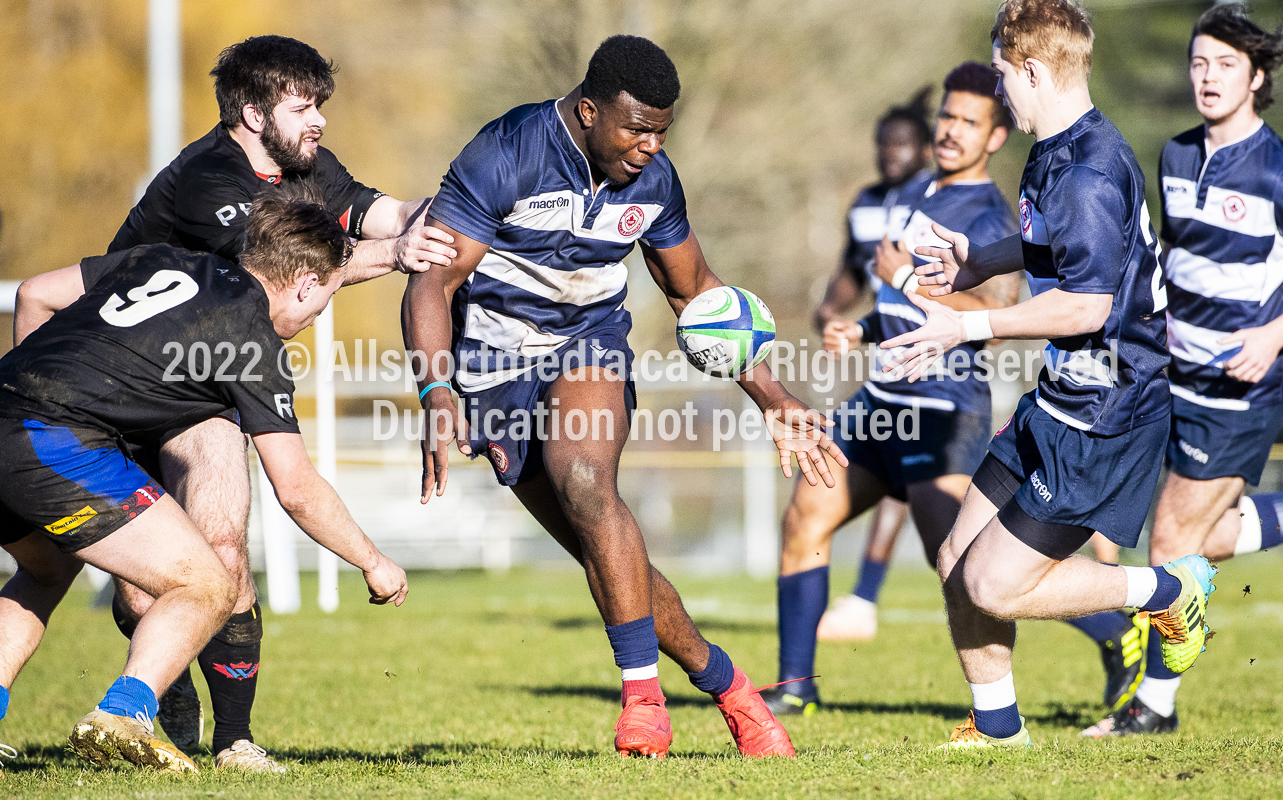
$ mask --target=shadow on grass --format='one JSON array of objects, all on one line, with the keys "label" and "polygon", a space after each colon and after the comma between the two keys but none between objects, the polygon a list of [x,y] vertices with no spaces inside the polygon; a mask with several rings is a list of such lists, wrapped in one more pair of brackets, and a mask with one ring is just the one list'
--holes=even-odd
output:
[{"label": "shadow on grass", "polygon": [[585,759],[603,755],[601,750],[573,749],[558,749],[536,746],[504,747],[478,743],[417,743],[395,752],[382,752],[376,753],[350,748],[319,748],[311,749],[293,748],[273,749],[272,754],[286,760],[306,764],[341,761],[378,765],[405,764],[408,758],[426,765],[442,765],[462,760],[488,757],[507,758],[530,756],[545,758]]},{"label": "shadow on grass", "polygon": [[1047,705],[1043,710],[1033,713],[1025,712],[1026,721],[1049,725],[1082,729],[1094,724],[1106,716],[1106,713],[1099,704],[1073,704],[1058,703]]},{"label": "shadow on grass", "polygon": [[7,773],[35,772],[53,767],[82,767],[89,768],[89,763],[74,755],[65,745],[30,745],[19,748],[19,757],[12,761],[6,760],[3,765],[3,770]]},{"label": "shadow on grass", "polygon": [[825,702],[820,713],[826,710],[841,711],[846,713],[896,714],[928,715],[950,720],[964,718],[971,709],[967,706],[959,704],[928,702],[910,702],[894,703],[871,701],[863,702]]},{"label": "shadow on grass", "polygon": [[[553,686],[543,686],[525,687],[523,691],[538,697],[570,697],[595,699],[605,701],[617,707],[620,705],[620,689],[608,687],[580,685],[555,685]],[[695,697],[671,696],[666,699],[666,706],[672,707],[709,706],[711,701],[704,697]],[[497,687],[491,688],[509,690],[513,687]]]}]

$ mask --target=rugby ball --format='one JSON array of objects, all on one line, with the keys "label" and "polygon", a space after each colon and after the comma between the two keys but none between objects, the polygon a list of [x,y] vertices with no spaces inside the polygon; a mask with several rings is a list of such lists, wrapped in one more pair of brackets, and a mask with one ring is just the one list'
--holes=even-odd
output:
[{"label": "rugby ball", "polygon": [[760,363],[770,352],[775,338],[776,328],[773,316],[761,299],[747,290],[737,287],[722,286],[702,292],[690,302],[680,315],[676,332],[679,347],[691,364],[709,375],[725,378],[735,377]]}]

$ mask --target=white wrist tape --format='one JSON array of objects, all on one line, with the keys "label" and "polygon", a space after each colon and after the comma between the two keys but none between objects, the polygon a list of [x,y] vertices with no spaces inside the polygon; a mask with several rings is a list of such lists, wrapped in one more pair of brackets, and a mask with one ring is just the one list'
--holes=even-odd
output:
[{"label": "white wrist tape", "polygon": [[906,264],[897,269],[893,276],[892,283],[893,288],[906,294],[916,292],[919,286],[919,280],[915,272],[915,267],[911,264]]},{"label": "white wrist tape", "polygon": [[963,325],[965,341],[985,341],[995,338],[990,323],[990,310],[961,312],[961,317]]}]

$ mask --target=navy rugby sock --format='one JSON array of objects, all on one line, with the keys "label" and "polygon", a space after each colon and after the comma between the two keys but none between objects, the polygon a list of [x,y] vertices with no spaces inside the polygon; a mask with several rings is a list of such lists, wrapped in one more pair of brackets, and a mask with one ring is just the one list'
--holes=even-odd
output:
[{"label": "navy rugby sock", "polygon": [[1141,610],[1152,611],[1164,611],[1174,603],[1180,595],[1182,587],[1180,580],[1161,567],[1153,567],[1157,578],[1157,586],[1152,596],[1148,602],[1141,606]]},{"label": "navy rugby sock", "polygon": [[6,716],[9,703],[10,694],[8,689],[0,685],[0,721]]},{"label": "navy rugby sock", "polygon": [[[777,579],[777,620],[779,643],[779,681],[811,677],[814,673],[817,627],[828,602],[829,582],[829,566],[824,566]],[[804,695],[814,692],[813,681],[807,680],[790,685],[791,692]]]},{"label": "navy rugby sock", "polygon": [[147,720],[154,718],[158,709],[158,702],[154,691],[142,680],[131,677],[120,677],[114,682],[98,705],[98,709],[111,714],[133,718],[140,712],[145,714]]},{"label": "navy rugby sock", "polygon": [[888,562],[880,562],[866,557],[861,567],[857,582],[853,590],[853,594],[871,603],[876,603],[882,586],[885,579],[888,566]]},{"label": "navy rugby sock", "polygon": [[1145,674],[1146,678],[1153,678],[1161,680],[1166,680],[1179,677],[1177,673],[1173,672],[1166,667],[1163,661],[1161,646],[1162,638],[1157,629],[1151,629],[1147,646],[1147,660]]},{"label": "navy rugby sock", "polygon": [[223,628],[218,631],[197,657],[209,689],[215,725],[211,750],[216,754],[242,739],[254,741],[250,728],[252,707],[254,702],[259,671],[262,634],[261,610],[257,602],[251,609],[231,616]]},{"label": "navy rugby sock", "polygon": [[1065,620],[1068,624],[1078,629],[1099,644],[1103,644],[1109,641],[1118,641],[1131,627],[1130,616],[1118,611],[1103,612],[1082,617]]},{"label": "navy rugby sock", "polygon": [[715,695],[719,695],[731,689],[734,681],[734,666],[729,657],[721,648],[714,644],[708,642],[709,654],[708,663],[704,669],[698,672],[688,673],[690,681],[697,689]]},{"label": "navy rugby sock", "polygon": [[1283,505],[1283,493],[1253,495],[1248,498],[1256,508],[1259,519],[1260,535],[1259,550],[1265,550],[1283,543],[1283,528],[1280,524],[1280,512]]},{"label": "navy rugby sock", "polygon": [[1021,721],[1016,700],[1013,677],[1010,672],[1002,678],[992,683],[984,684],[969,684],[973,698],[974,721],[977,730],[984,735],[998,739],[1004,739],[1016,735],[1021,729]]},{"label": "navy rugby sock", "polygon": [[606,626],[606,632],[614,653],[616,665],[621,669],[622,683],[621,703],[631,696],[648,697],[662,694],[658,679],[658,642],[654,627],[653,614],[639,619],[613,626]]}]

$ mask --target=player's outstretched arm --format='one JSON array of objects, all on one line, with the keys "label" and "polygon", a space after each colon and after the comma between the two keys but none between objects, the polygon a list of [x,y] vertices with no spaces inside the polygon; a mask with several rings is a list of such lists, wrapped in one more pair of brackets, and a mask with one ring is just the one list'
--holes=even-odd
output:
[{"label": "player's outstretched arm", "polygon": [[952,246],[945,248],[924,246],[914,249],[919,256],[941,259],[915,268],[921,285],[929,288],[929,295],[938,297],[978,286],[996,275],[1008,274],[1024,269],[1023,249],[1020,235],[1013,235],[981,248],[972,248],[966,236],[933,223],[933,232]]},{"label": "player's outstretched arm", "polygon": [[283,508],[308,536],[363,572],[371,596],[370,603],[402,605],[408,590],[405,572],[380,551],[353,520],[348,510],[331,485],[318,474],[308,455],[301,434],[285,432],[272,432],[254,435],[254,444],[267,475]]},{"label": "player's outstretched arm", "polygon": [[1103,327],[1112,309],[1113,295],[1068,292],[1058,289],[1050,289],[1022,303],[989,311],[961,312],[917,294],[909,294],[909,299],[926,313],[927,321],[919,328],[886,341],[879,345],[884,349],[907,347],[883,368],[889,372],[902,369],[910,382],[919,379],[941,355],[963,342],[995,339],[1049,339],[1093,333]]},{"label": "player's outstretched arm", "polygon": [[[803,475],[812,486],[822,480],[830,489],[836,484],[824,456],[825,452],[845,468],[847,460],[827,433],[825,417],[794,398],[776,379],[764,361],[737,380],[761,410],[780,454],[782,469],[786,477],[792,477],[790,454],[796,457]],[[666,249],[643,248],[643,254],[651,275],[664,293],[678,317],[689,302],[705,290],[724,285],[710,269],[693,231],[682,244]]]},{"label": "player's outstretched arm", "polygon": [[455,404],[448,383],[453,377],[452,334],[449,304],[454,292],[473,273],[489,246],[472,239],[429,217],[426,224],[442,230],[452,237],[458,254],[449,265],[410,275],[402,305],[402,323],[404,342],[417,376],[424,375],[417,383],[419,393],[437,383],[419,399],[427,413],[422,444],[423,472],[421,503],[427,503],[435,490],[437,496],[444,494],[448,473],[448,449],[451,441],[457,441],[460,453],[471,454],[464,417]]},{"label": "player's outstretched arm", "polygon": [[17,294],[13,326],[13,344],[17,345],[58,311],[68,306],[85,292],[80,265],[74,265],[41,274],[25,280],[20,284]]},{"label": "player's outstretched arm", "polygon": [[454,237],[440,227],[424,224],[429,200],[419,199],[403,202],[387,196],[379,197],[370,207],[361,229],[361,237],[344,269],[344,284],[352,284],[384,275],[392,271],[411,273],[427,271],[433,266],[448,266],[458,253],[452,246]]}]

